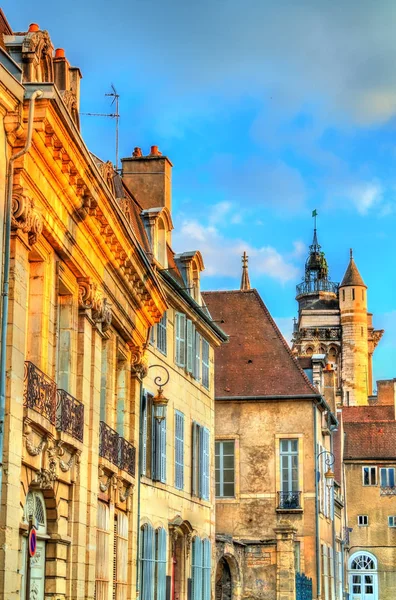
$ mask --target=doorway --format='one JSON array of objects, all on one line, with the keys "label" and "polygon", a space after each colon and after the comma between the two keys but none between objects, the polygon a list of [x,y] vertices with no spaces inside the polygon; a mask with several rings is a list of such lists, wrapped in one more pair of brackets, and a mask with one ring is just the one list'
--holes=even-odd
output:
[{"label": "doorway", "polygon": [[[27,495],[24,510],[24,519],[28,524],[31,519],[37,530],[37,541],[36,552],[33,557],[28,557],[28,540],[26,536],[22,538],[22,566],[21,571],[22,575],[20,600],[44,600],[45,584],[45,562],[47,529],[47,524],[45,502],[43,494],[37,491],[29,491]],[[28,565],[30,566],[30,588],[28,594],[27,587],[27,580],[26,573]]]},{"label": "doorway", "polygon": [[351,600],[378,600],[378,586],[377,563],[376,557],[370,553],[364,552],[359,552],[351,555],[349,562],[349,592]]}]

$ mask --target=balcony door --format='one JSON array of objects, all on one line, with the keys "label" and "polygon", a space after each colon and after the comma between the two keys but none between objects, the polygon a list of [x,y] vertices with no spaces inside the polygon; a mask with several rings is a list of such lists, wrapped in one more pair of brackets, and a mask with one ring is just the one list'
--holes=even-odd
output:
[{"label": "balcony door", "polygon": [[356,553],[350,558],[349,565],[349,596],[351,600],[378,600],[378,586],[377,561],[374,555],[367,553]]},{"label": "balcony door", "polygon": [[281,489],[282,493],[290,493],[299,491],[298,462],[298,439],[280,439],[280,457],[281,479]]},{"label": "balcony door", "polygon": [[[21,570],[22,577],[21,588],[21,600],[44,600],[45,584],[45,567],[46,545],[47,532],[46,513],[45,503],[43,495],[37,491],[29,491],[26,498],[24,514],[24,518],[26,522],[32,521],[37,530],[37,543],[36,552],[33,557],[28,557],[28,542],[27,537],[23,537],[22,542],[22,560],[23,562]],[[27,590],[27,582],[26,571],[27,567],[30,568],[30,583],[29,590]]]}]

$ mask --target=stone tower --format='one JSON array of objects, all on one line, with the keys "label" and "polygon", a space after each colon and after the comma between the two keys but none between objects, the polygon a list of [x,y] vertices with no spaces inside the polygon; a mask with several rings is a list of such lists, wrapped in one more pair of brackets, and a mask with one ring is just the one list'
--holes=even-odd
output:
[{"label": "stone tower", "polygon": [[347,405],[364,405],[368,403],[368,396],[370,392],[368,337],[367,292],[367,287],[364,283],[353,258],[351,249],[349,264],[339,288],[339,299],[342,335],[342,385],[344,396],[344,400]]},{"label": "stone tower", "polygon": [[325,255],[319,244],[315,225],[313,239],[305,265],[305,271],[303,279],[296,289],[296,298],[299,306],[298,319],[295,319],[293,337],[293,353],[298,357],[309,357],[315,354],[324,354],[335,370],[339,398],[344,404],[357,405],[367,405],[372,394],[372,355],[383,334],[383,330],[375,330],[372,325],[372,314],[367,312],[367,288],[357,268],[351,252],[350,261],[341,284],[331,281]]}]

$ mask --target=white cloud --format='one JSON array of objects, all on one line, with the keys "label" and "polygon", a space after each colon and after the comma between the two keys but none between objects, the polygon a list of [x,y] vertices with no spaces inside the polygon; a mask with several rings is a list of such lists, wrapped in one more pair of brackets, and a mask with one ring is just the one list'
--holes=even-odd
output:
[{"label": "white cloud", "polygon": [[201,251],[205,265],[205,274],[209,276],[220,276],[239,277],[241,270],[241,256],[245,249],[249,256],[249,271],[252,285],[254,286],[254,274],[268,276],[282,283],[298,278],[299,269],[285,256],[271,246],[254,247],[250,244],[240,239],[233,240],[226,237],[216,228],[212,225],[203,225],[195,220],[184,220],[176,230],[173,239],[173,245],[176,251],[199,249]]},{"label": "white cloud", "polygon": [[375,206],[376,206],[381,202],[383,193],[382,186],[377,182],[369,182],[355,185],[348,190],[347,193],[351,199],[357,210],[360,214],[365,215]]}]

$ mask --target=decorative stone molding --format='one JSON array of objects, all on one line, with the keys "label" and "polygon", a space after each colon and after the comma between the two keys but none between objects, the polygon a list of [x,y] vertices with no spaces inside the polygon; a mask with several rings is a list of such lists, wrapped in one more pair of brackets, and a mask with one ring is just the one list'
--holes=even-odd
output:
[{"label": "decorative stone molding", "polygon": [[185,542],[186,554],[187,558],[189,557],[191,549],[192,541],[192,533],[187,533],[185,536]]},{"label": "decorative stone molding", "polygon": [[130,342],[128,345],[131,352],[131,371],[133,375],[137,376],[141,379],[147,376],[148,368],[148,361],[146,353],[146,348],[141,346],[137,346]]},{"label": "decorative stone molding", "polygon": [[28,32],[25,37],[22,44],[22,54],[24,81],[33,82],[50,82],[54,80],[54,73],[52,57],[53,51],[53,47],[48,32],[44,30],[42,31],[36,31]]},{"label": "decorative stone molding", "polygon": [[92,318],[96,324],[102,324],[102,331],[106,331],[110,326],[112,318],[112,313],[110,304],[108,302],[107,298],[103,298],[100,290],[98,290],[97,285],[89,279],[78,279],[79,287],[79,308],[83,310],[90,309],[92,310]]},{"label": "decorative stone molding", "polygon": [[39,236],[42,232],[43,226],[42,216],[35,207],[34,200],[28,197],[19,191],[14,193],[12,197],[12,229],[21,231],[28,234],[29,245],[35,244]]},{"label": "decorative stone molding", "polygon": [[52,488],[54,482],[57,478],[56,468],[56,464],[54,461],[49,463],[49,469],[42,468],[36,473],[36,477],[34,483],[38,485],[42,489],[47,489]]},{"label": "decorative stone molding", "polygon": [[38,456],[43,451],[44,447],[47,442],[47,438],[46,437],[42,438],[38,445],[34,445],[33,441],[29,438],[27,436],[25,439],[25,443],[27,451],[31,456]]},{"label": "decorative stone molding", "polygon": [[106,183],[113,195],[115,195],[114,181],[114,176],[115,174],[113,165],[111,161],[107,161],[99,164],[98,167],[101,174]]},{"label": "decorative stone molding", "polygon": [[133,492],[134,488],[134,484],[124,485],[122,478],[118,478],[119,485],[118,489],[119,495],[119,501],[122,503],[126,502],[130,496]]},{"label": "decorative stone molding", "polygon": [[62,98],[73,120],[78,128],[80,128],[80,124],[78,108],[78,103],[76,93],[71,90],[65,90],[61,92]]},{"label": "decorative stone molding", "polygon": [[100,307],[92,312],[92,317],[96,324],[101,324],[103,333],[110,327],[112,318],[112,312],[111,307],[108,302],[107,298],[103,298],[100,303]]}]

